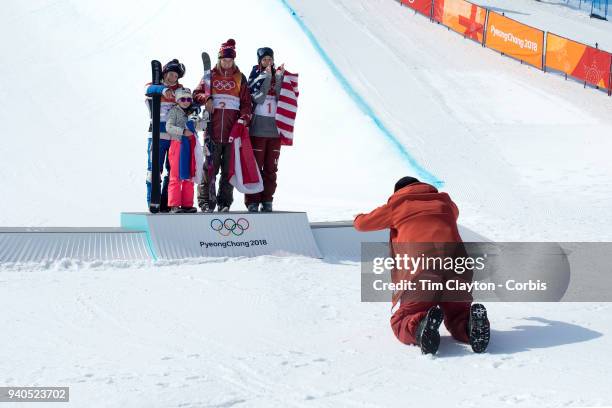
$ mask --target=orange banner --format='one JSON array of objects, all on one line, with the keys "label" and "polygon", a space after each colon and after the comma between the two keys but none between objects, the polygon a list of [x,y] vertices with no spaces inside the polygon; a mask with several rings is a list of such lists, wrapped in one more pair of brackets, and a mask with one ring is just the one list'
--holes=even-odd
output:
[{"label": "orange banner", "polygon": [[582,80],[592,85],[607,89],[610,89],[610,71],[612,59],[612,54],[547,32],[546,61],[546,67],[563,72],[569,75]]},{"label": "orange banner", "polygon": [[427,16],[431,16],[432,4],[432,0],[401,0],[401,3]]},{"label": "orange banner", "polygon": [[538,68],[542,68],[543,47],[544,39],[544,32],[511,19],[494,12],[490,11],[487,25],[486,46],[532,65]]},{"label": "orange banner", "polygon": [[436,0],[434,6],[434,20],[442,24],[472,40],[482,43],[484,34],[484,29],[486,17],[486,9],[463,0]]}]

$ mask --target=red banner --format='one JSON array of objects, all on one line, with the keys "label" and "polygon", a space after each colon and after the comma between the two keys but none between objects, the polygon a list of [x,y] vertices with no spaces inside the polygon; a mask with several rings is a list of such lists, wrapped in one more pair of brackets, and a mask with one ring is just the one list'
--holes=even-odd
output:
[{"label": "red banner", "polygon": [[432,10],[432,0],[401,0],[401,4],[410,7],[418,12],[427,16],[431,16]]},{"label": "red banner", "polygon": [[546,60],[546,66],[584,81],[592,85],[607,89],[610,89],[610,67],[612,56],[610,53],[565,38],[548,32],[547,37]]},{"label": "red banner", "polygon": [[482,43],[484,34],[484,28],[487,10],[481,7],[464,0],[436,0],[435,2],[433,19],[437,21],[464,36],[477,42]]}]

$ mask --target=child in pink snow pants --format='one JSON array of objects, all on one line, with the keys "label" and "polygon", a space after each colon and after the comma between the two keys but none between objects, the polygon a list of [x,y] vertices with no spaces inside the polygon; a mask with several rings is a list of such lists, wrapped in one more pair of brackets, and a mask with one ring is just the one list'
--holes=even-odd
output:
[{"label": "child in pink snow pants", "polygon": [[194,184],[197,180],[203,162],[202,151],[197,139],[197,131],[203,129],[205,121],[197,116],[192,107],[192,97],[190,89],[185,88],[175,91],[177,105],[170,110],[165,128],[172,138],[169,151],[170,169],[170,179],[168,189],[168,205],[172,213],[196,212],[198,210],[193,206],[194,200]]}]

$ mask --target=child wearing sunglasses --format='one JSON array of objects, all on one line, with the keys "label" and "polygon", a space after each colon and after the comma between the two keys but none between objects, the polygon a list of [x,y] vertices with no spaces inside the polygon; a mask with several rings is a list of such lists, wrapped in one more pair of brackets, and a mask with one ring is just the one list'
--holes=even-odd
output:
[{"label": "child wearing sunglasses", "polygon": [[[176,104],[168,114],[166,129],[171,138],[171,143],[169,152],[170,166],[170,177],[168,189],[168,204],[171,213],[194,213],[198,211],[194,206],[194,183],[199,183],[201,178],[203,165],[202,148],[197,137],[197,131],[204,129],[207,118],[200,118],[194,106],[191,92],[187,87],[175,91]],[[203,112],[206,117],[208,112]]]}]

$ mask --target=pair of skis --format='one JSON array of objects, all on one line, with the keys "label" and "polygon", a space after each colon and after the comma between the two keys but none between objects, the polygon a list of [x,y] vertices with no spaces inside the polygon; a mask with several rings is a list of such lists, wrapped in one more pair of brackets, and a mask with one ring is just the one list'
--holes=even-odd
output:
[{"label": "pair of skis", "polygon": [[[161,173],[159,155],[160,157],[160,128],[161,94],[147,95],[152,98],[151,106],[152,126],[151,162],[152,163],[151,186],[151,194],[149,207],[150,213],[157,213],[160,211],[161,199]],[[152,73],[152,85],[160,85],[162,77],[162,64],[158,61],[154,59],[151,63]]]},{"label": "pair of skis", "polygon": [[[206,178],[208,186],[208,202],[214,201],[210,198],[216,196],[215,180],[216,176],[214,172],[214,154],[215,147],[212,138],[212,119],[208,123],[204,138],[204,143],[206,147],[207,156],[206,157],[205,164]],[[212,69],[211,60],[209,54],[205,52],[202,52],[201,56],[203,64],[203,75],[202,80],[204,84],[206,93],[212,95],[211,81],[212,73]]]},{"label": "pair of skis", "polygon": [[[159,213],[161,204],[161,173],[159,157],[160,153],[160,124],[161,102],[161,95],[153,93],[151,106],[152,124],[152,133],[151,156],[152,167],[151,184],[152,182],[149,209],[151,213]],[[207,148],[206,167],[208,186],[209,184],[209,200],[216,195],[213,158],[214,152],[214,144],[211,137],[212,127],[211,121],[209,121],[205,135],[204,142]],[[204,71],[203,78],[206,92],[211,95],[211,60],[209,55],[203,51],[202,58]],[[157,60],[151,61],[152,75],[152,85],[160,85],[162,77],[162,64]]]}]

